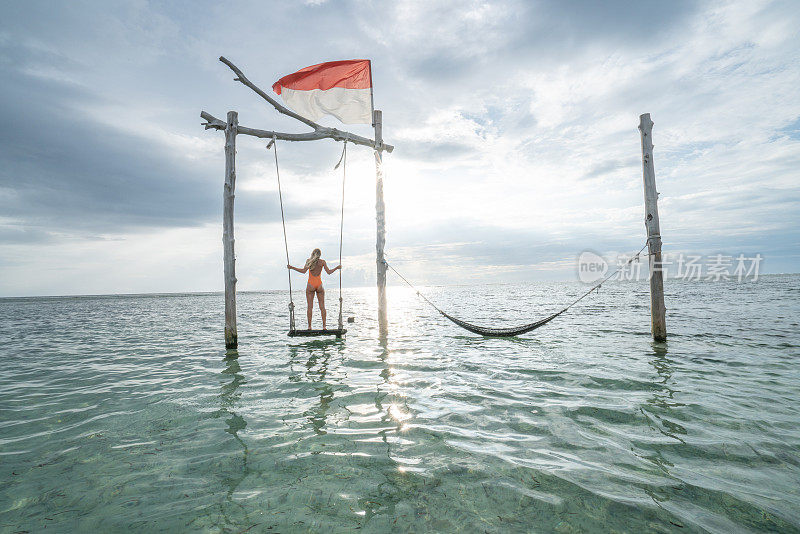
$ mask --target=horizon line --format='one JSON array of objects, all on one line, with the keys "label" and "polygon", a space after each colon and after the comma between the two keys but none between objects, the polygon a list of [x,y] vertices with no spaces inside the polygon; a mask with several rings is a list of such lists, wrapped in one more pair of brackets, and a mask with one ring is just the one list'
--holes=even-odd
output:
[{"label": "horizon line", "polygon": [[[214,295],[224,295],[224,288],[219,290],[160,292],[159,291],[134,293],[91,293],[24,295],[0,295],[0,300],[47,298],[88,298],[111,297],[144,297],[167,296]],[[495,286],[518,285],[522,282],[484,282],[482,283],[458,284],[420,284],[419,287],[434,288],[455,287]],[[237,294],[256,293],[287,293],[289,289],[252,289],[248,290],[237,290]],[[553,280],[527,281],[523,284],[554,283],[566,283],[573,282],[588,286],[595,282],[585,283],[576,279],[572,280]],[[759,274],[757,278],[800,275],[800,272],[788,272],[786,273],[773,273]],[[640,280],[617,280],[611,279],[603,283],[604,285],[610,282],[622,282],[626,283],[647,282],[647,277]],[[373,288],[377,286],[349,286],[342,289],[368,289]],[[407,288],[413,291],[413,289],[403,284],[391,284],[386,287],[397,288]],[[715,281],[702,279],[698,280],[687,280],[691,282],[705,282],[718,283]],[[665,278],[672,281],[682,280],[680,277]],[[749,275],[745,280],[754,277]],[[299,292],[299,288],[292,291]],[[736,280],[724,280],[730,282]]]}]

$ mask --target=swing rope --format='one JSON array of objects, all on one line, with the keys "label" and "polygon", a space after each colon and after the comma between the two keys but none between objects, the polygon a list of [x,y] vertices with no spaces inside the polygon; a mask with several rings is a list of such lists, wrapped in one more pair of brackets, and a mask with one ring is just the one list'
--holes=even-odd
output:
[{"label": "swing rope", "polygon": [[290,263],[288,249],[288,243],[286,231],[285,219],[280,178],[277,148],[277,140],[276,136],[273,136],[272,141],[267,145],[267,149],[274,145],[274,153],[278,188],[284,239],[287,267],[288,280],[289,284],[289,293],[290,331],[295,331],[295,326],[294,305],[292,295],[291,272],[288,268]]},{"label": "swing rope", "polygon": [[343,233],[344,206],[346,174],[347,154],[347,138],[345,138],[343,145],[343,151],[339,161],[334,169],[338,168],[340,164],[343,164],[343,174],[342,183],[340,233],[339,250],[339,303],[338,326],[340,331],[343,327],[343,307],[342,284],[342,255]]},{"label": "swing rope", "polygon": [[593,292],[599,289],[603,284],[633,261],[638,259],[648,243],[646,242],[642,248],[626,262],[618,267],[615,271],[605,277],[586,292],[561,310],[535,322],[518,327],[503,328],[478,326],[456,318],[443,311],[424,295],[391,265],[385,261],[384,263],[423,299],[427,303],[442,315],[454,323],[463,328],[474,333],[486,336],[509,337],[520,335],[538,328],[548,323],[568,310]]}]

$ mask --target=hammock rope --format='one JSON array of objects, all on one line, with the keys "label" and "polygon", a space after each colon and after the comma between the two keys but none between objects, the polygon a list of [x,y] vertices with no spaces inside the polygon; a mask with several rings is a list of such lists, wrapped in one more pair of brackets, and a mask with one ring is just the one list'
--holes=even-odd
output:
[{"label": "hammock rope", "polygon": [[521,326],[504,328],[479,326],[459,319],[445,312],[437,306],[423,294],[390,264],[385,260],[385,264],[425,301],[443,316],[457,325],[471,332],[481,335],[492,337],[512,337],[526,333],[545,325],[571,308],[593,292],[599,289],[603,284],[633,261],[638,259],[647,245],[647,241],[639,251],[623,264],[575,300],[559,311],[537,321]]}]

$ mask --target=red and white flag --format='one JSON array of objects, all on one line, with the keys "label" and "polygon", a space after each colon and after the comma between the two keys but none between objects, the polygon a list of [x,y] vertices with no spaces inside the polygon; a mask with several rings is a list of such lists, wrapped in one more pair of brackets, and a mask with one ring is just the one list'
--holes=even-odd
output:
[{"label": "red and white flag", "polygon": [[283,77],[273,84],[273,90],[282,97],[285,104],[299,114],[314,121],[326,114],[333,115],[345,124],[371,124],[373,115],[371,68],[370,60],[343,60],[323,63],[307,67]]}]

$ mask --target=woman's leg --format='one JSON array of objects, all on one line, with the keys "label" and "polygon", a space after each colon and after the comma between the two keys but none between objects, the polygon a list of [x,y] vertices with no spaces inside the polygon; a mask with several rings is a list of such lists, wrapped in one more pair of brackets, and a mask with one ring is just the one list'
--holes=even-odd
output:
[{"label": "woman's leg", "polygon": [[325,297],[325,292],[324,287],[320,286],[316,289],[316,293],[321,315],[322,319],[323,329],[324,331],[326,328],[326,320]]},{"label": "woman's leg", "polygon": [[313,302],[315,291],[312,285],[307,285],[306,289],[307,307],[307,311],[308,329],[311,329],[312,316]]}]

